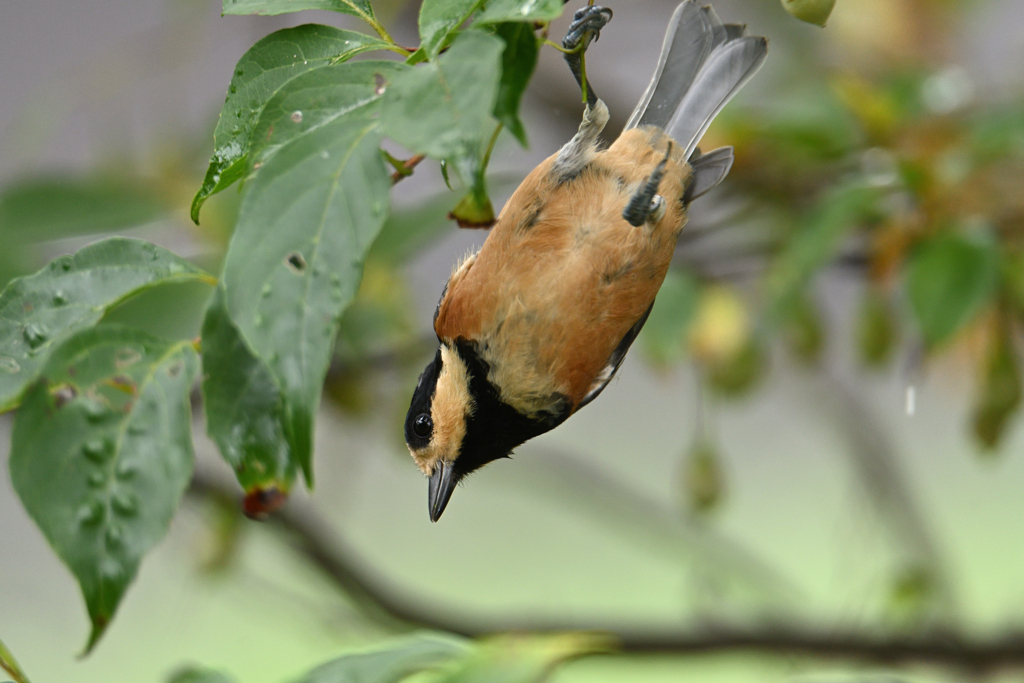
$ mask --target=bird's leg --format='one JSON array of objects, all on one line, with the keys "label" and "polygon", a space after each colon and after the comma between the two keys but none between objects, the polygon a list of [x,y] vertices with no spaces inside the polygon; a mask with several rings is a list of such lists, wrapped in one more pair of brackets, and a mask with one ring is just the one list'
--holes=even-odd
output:
[{"label": "bird's leg", "polygon": [[586,97],[588,107],[592,108],[596,106],[598,99],[586,77],[583,56],[591,41],[598,39],[602,28],[611,20],[613,12],[609,9],[594,5],[588,5],[576,11],[574,18],[562,43],[564,50],[564,58]]},{"label": "bird's leg", "polygon": [[652,215],[658,213],[663,207],[664,199],[657,193],[672,151],[672,141],[669,141],[665,156],[658,164],[648,178],[647,182],[636,191],[623,211],[623,218],[632,225],[636,227],[643,226]]}]

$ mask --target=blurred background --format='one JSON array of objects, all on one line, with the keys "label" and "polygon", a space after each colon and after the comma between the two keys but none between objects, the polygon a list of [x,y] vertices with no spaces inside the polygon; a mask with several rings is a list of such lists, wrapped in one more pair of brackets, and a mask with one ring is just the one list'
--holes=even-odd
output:
[{"label": "blurred background", "polygon": [[[588,626],[676,630],[786,623],[822,633],[856,631],[881,636],[949,629],[983,637],[1024,629],[1024,436],[1018,417],[1020,328],[1024,290],[1024,3],[1020,0],[839,0],[826,29],[797,22],[774,0],[717,0],[718,15],[771,39],[767,64],[713,125],[702,147],[735,144],[737,163],[727,183],[696,203],[658,309],[617,378],[596,402],[562,426],[469,478],[437,525],[427,521],[426,485],[403,445],[401,425],[415,379],[430,355],[430,316],[452,265],[487,234],[457,229],[443,217],[460,196],[447,190],[436,163],[426,162],[394,189],[388,237],[371,252],[360,296],[345,317],[317,426],[316,491],[294,494],[319,512],[368,571],[400,597],[499,624],[554,621]],[[187,212],[212,150],[212,130],[235,63],[255,40],[278,29],[312,21],[365,31],[354,18],[319,11],[273,17],[221,17],[219,3],[195,0],[94,0],[88,3],[0,0],[0,283],[109,233],[152,240],[217,272],[240,198],[234,188],[210,199],[198,227]],[[0,416],[0,634],[34,681],[161,681],[184,663],[222,668],[244,682],[288,680],[349,647],[376,642],[386,633],[269,527],[238,518],[237,507],[197,496],[186,499],[165,541],[147,558],[99,649],[80,662],[88,622],[76,584],[26,514],[10,485],[6,464],[11,418]],[[555,681],[962,681],[964,673],[928,665],[896,669],[763,654],[605,656],[572,662],[556,672]],[[906,263],[920,242],[947,232],[998,249],[998,283],[941,344],[928,343],[909,309]],[[589,77],[612,111],[611,138],[621,128],[649,79],[674,0],[607,1],[616,17],[587,57]],[[529,170],[574,134],[582,109],[575,84],[557,52],[546,48],[523,105],[530,150],[502,136],[488,175],[497,208]],[[110,316],[179,339],[197,335],[208,288],[193,285],[162,288],[124,304]],[[415,44],[418,2],[374,0],[378,13],[400,44]],[[195,428],[200,471],[214,480],[232,480],[198,419]],[[565,18],[552,25],[552,38],[565,33]],[[1024,680],[998,671],[986,680]]]}]

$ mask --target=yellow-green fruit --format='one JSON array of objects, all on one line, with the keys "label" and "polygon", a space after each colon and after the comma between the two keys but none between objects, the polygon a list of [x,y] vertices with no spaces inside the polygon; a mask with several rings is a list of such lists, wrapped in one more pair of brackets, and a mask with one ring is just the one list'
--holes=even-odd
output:
[{"label": "yellow-green fruit", "polygon": [[995,339],[986,359],[986,366],[980,389],[980,394],[976,400],[972,421],[973,430],[977,439],[989,450],[997,447],[1012,417],[1020,405],[1022,398],[1022,385],[1016,357],[1012,342],[1004,333]]},{"label": "yellow-green fruit", "polygon": [[835,4],[835,0],[782,0],[782,5],[789,14],[802,21],[824,27],[826,22],[832,11]]},{"label": "yellow-green fruit", "polygon": [[690,506],[696,513],[706,513],[717,507],[723,497],[725,485],[724,476],[716,449],[711,443],[702,440],[695,444],[686,457],[684,477],[684,486]]}]

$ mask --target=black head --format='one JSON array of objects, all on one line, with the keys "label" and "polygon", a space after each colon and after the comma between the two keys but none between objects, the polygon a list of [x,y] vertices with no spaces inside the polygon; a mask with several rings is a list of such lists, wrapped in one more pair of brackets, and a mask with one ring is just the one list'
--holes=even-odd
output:
[{"label": "black head", "polygon": [[488,367],[479,357],[472,343],[459,341],[452,345],[442,343],[435,357],[422,374],[413,395],[405,423],[406,442],[418,466],[430,479],[428,504],[431,520],[438,521],[456,485],[468,474],[488,463],[508,456],[514,448],[529,439],[552,428],[566,418],[567,411],[556,416],[545,414],[539,418],[525,416],[501,400],[501,391],[487,380]]}]

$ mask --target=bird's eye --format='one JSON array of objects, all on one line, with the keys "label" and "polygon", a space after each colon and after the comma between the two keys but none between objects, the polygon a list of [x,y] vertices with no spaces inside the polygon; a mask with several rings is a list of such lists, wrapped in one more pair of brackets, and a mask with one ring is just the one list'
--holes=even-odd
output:
[{"label": "bird's eye", "polygon": [[413,425],[413,430],[416,435],[422,438],[426,438],[430,436],[433,430],[433,421],[429,414],[425,413],[421,413],[414,418]]},{"label": "bird's eye", "polygon": [[665,216],[665,199],[660,195],[655,195],[651,201],[650,210],[648,221],[652,223],[658,223]]}]

